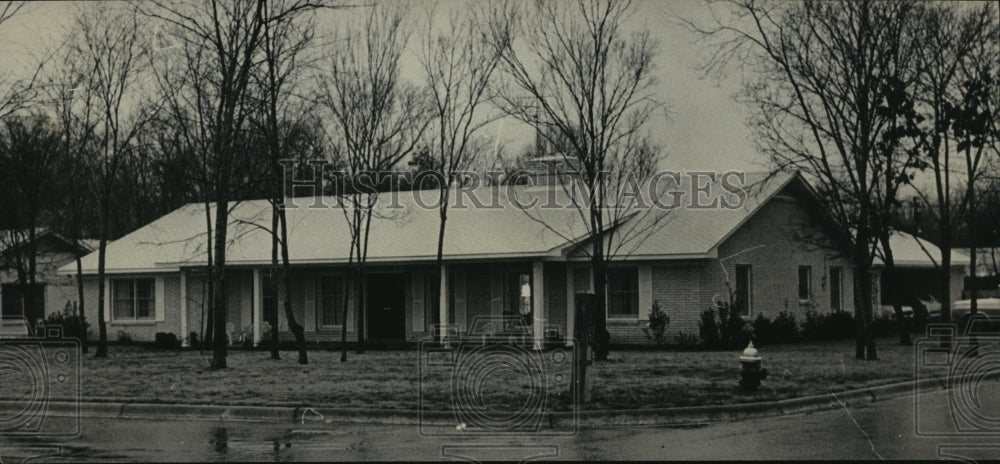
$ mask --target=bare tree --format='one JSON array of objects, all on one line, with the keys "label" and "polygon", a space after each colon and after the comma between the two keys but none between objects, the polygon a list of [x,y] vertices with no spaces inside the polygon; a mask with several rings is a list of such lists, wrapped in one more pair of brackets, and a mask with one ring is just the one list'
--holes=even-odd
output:
[{"label": "bare tree", "polygon": [[250,111],[247,96],[252,74],[259,61],[259,52],[263,38],[265,0],[213,0],[209,2],[170,3],[158,1],[151,2],[145,13],[169,24],[175,38],[184,44],[202,45],[206,59],[198,64],[208,67],[202,106],[209,109],[207,138],[210,142],[208,166],[212,174],[214,225],[212,259],[212,276],[213,354],[210,369],[223,369],[227,367],[226,301],[225,294],[227,234],[231,199],[234,193],[234,171],[239,161],[240,145]]},{"label": "bare tree", "polygon": [[[49,91],[51,104],[62,134],[64,166],[68,169],[62,173],[66,188],[63,194],[57,226],[68,239],[78,248],[85,249],[82,240],[87,232],[88,224],[95,222],[95,209],[89,205],[94,204],[95,193],[88,183],[93,176],[92,170],[94,166],[97,118],[93,101],[94,96],[85,84],[87,78],[80,68],[87,68],[84,60],[67,48],[62,60],[54,61],[60,64],[59,70],[51,74],[45,86]],[[81,254],[76,257],[76,278],[78,305],[77,309],[82,327],[86,327],[86,306]],[[89,341],[85,332],[81,338],[82,352],[89,353]]]},{"label": "bare tree", "polygon": [[[995,8],[988,4],[971,10],[963,10],[950,5],[930,5],[921,25],[925,46],[920,54],[921,70],[917,84],[917,110],[923,119],[918,136],[923,161],[933,174],[934,186],[930,193],[918,190],[918,194],[936,220],[937,242],[943,253],[938,264],[942,315],[945,321],[951,321],[951,250],[955,243],[956,230],[973,206],[975,185],[983,149],[989,146],[989,117],[984,117],[991,109],[988,72],[996,75],[997,24]],[[965,167],[967,188],[957,193],[958,179],[953,178],[954,164]],[[960,151],[966,153],[964,159],[954,160]]]},{"label": "bare tree", "polygon": [[178,134],[178,144],[195,155],[188,169],[193,181],[197,194],[204,206],[206,263],[201,306],[200,329],[201,347],[213,345],[215,325],[212,305],[215,300],[212,208],[214,183],[212,149],[212,124],[216,108],[214,70],[210,63],[212,51],[202,41],[188,40],[181,30],[171,33],[169,26],[155,32],[156,48],[165,59],[152,61],[159,92],[165,98],[165,118],[171,121]]},{"label": "bare tree", "polygon": [[[565,146],[557,155],[572,169],[578,170],[577,181],[568,188],[581,188],[583,199],[577,202],[577,195],[570,195],[586,229],[589,241],[588,254],[596,297],[591,318],[593,330],[582,336],[593,342],[595,360],[606,360],[610,338],[606,328],[606,289],[608,268],[611,261],[622,256],[621,244],[635,244],[642,231],[634,226],[628,230],[618,227],[637,212],[638,203],[626,200],[622,190],[626,185],[642,183],[659,161],[660,149],[644,132],[645,124],[660,105],[654,97],[656,44],[647,30],[632,31],[627,24],[634,9],[631,1],[582,0],[574,2],[534,2],[529,6],[510,5],[492,11],[488,38],[500,55],[500,68],[506,77],[497,90],[497,105],[507,114],[535,127],[548,142]],[[632,225],[644,224],[646,231],[655,221],[641,221],[636,218]],[[650,208],[647,213],[659,214]]]},{"label": "bare tree", "polygon": [[[272,265],[273,275],[279,279],[278,295],[282,295],[285,317],[298,346],[298,363],[308,364],[304,328],[295,318],[292,305],[290,265],[288,247],[287,221],[284,206],[284,194],[281,182],[284,178],[280,161],[292,156],[290,134],[309,114],[305,101],[299,97],[303,66],[310,58],[307,53],[314,36],[314,25],[309,15],[317,6],[306,0],[270,1],[263,10],[264,24],[262,47],[263,66],[256,75],[255,81],[261,105],[259,127],[267,145],[272,183],[268,194],[274,213],[271,232],[273,236]],[[279,358],[277,320],[272,322],[272,358]],[[281,267],[277,266],[280,249]]]},{"label": "bare tree", "polygon": [[[320,91],[319,100],[332,116],[332,138],[337,146],[335,152],[345,156],[346,175],[340,177],[340,191],[349,203],[342,209],[351,231],[353,259],[355,265],[354,276],[358,342],[358,351],[363,353],[365,333],[364,318],[365,298],[363,293],[370,226],[374,208],[379,196],[377,189],[365,188],[363,184],[371,185],[378,173],[391,170],[414,151],[429,123],[424,95],[413,85],[401,81],[400,62],[409,37],[405,25],[406,7],[398,4],[370,6],[363,21],[349,24],[345,29],[342,37],[331,46],[316,80]],[[346,350],[341,359],[346,361]]]},{"label": "bare tree", "polygon": [[[18,78],[14,72],[7,74],[0,74],[0,120],[28,105],[34,98],[36,88],[35,84],[46,60],[43,59],[34,69],[30,76]],[[20,13],[27,2],[19,1],[8,1],[0,5],[0,26]]]},{"label": "bare tree", "polygon": [[[851,257],[854,268],[855,314],[857,322],[856,358],[877,360],[873,323],[873,264],[877,242],[888,222],[880,220],[883,207],[894,200],[892,188],[883,188],[886,175],[899,179],[912,173],[905,169],[887,169],[886,158],[900,147],[883,142],[900,117],[897,111],[885,111],[886,101],[900,91],[911,94],[914,77],[913,57],[920,46],[912,41],[913,24],[920,16],[920,8],[912,2],[798,2],[773,5],[741,0],[728,3],[732,10],[731,21],[696,30],[715,40],[717,48],[708,69],[722,70],[731,64],[744,63],[758,76],[746,85],[745,97],[755,111],[752,121],[764,150],[778,169],[797,169],[813,182],[825,207],[838,226],[842,242],[851,244]],[[900,168],[906,163],[891,164]]]},{"label": "bare tree", "polygon": [[110,238],[115,196],[114,185],[123,159],[144,123],[148,121],[152,107],[140,104],[138,98],[145,62],[144,56],[148,51],[139,17],[135,9],[127,5],[93,4],[77,10],[75,25],[79,32],[79,39],[71,50],[87,61],[87,65],[80,70],[86,78],[84,85],[91,92],[100,114],[96,128],[101,147],[98,180],[100,212],[100,226],[98,256],[98,313],[99,341],[95,357],[107,357],[107,330],[104,310],[106,294],[104,285],[107,242]]},{"label": "bare tree", "polygon": [[[431,157],[438,155],[430,168],[438,174],[439,199],[438,204],[440,222],[436,258],[442,302],[447,298],[447,273],[443,271],[443,252],[450,190],[456,180],[456,176],[470,169],[481,150],[477,143],[476,134],[486,125],[495,120],[497,116],[483,115],[482,107],[490,101],[490,83],[500,59],[500,51],[487,42],[481,25],[467,12],[456,11],[451,14],[447,23],[442,25],[435,17],[436,7],[427,12],[426,31],[422,41],[420,60],[424,72],[425,84],[429,92],[434,123],[431,131],[433,138]],[[444,337],[445,314],[441,314],[442,331],[440,336]],[[440,309],[447,306],[439,303]]]},{"label": "bare tree", "polygon": [[[984,153],[991,148],[995,153],[1000,142],[996,129],[997,109],[994,105],[1000,89],[1000,23],[998,10],[988,3],[968,15],[964,22],[964,29],[973,31],[973,46],[968,60],[961,61],[959,66],[960,88],[960,98],[952,107],[952,133],[957,138],[956,151],[964,153],[965,189],[962,202],[967,205],[966,221],[969,232],[970,260],[970,273],[972,280],[976,280],[977,252],[980,238],[976,224],[979,209],[976,185],[984,175]],[[977,287],[972,285],[970,299],[970,315],[974,317],[978,313]]]}]

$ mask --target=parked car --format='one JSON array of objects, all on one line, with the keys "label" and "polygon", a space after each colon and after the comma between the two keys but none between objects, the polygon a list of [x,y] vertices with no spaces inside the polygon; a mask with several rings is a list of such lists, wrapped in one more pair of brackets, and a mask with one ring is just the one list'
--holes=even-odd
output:
[{"label": "parked car", "polygon": [[[883,304],[874,309],[874,316],[876,319],[880,318],[884,318],[888,319],[895,318],[895,310],[892,304]],[[913,306],[903,305],[901,307],[904,317],[913,317]]]},{"label": "parked car", "polygon": [[[939,317],[941,313],[941,304],[931,293],[926,293],[914,296],[914,303],[910,305],[902,305],[901,307],[904,317],[914,317],[915,313],[915,306],[920,305],[926,310],[929,318]],[[876,309],[875,317],[888,318],[894,318],[895,314],[893,306],[884,304]]]},{"label": "parked car", "polygon": [[[977,302],[978,313],[981,314],[991,321],[1000,321],[1000,298],[979,298]],[[969,299],[956,301],[952,310],[953,320],[958,321],[970,313],[971,303]]]}]

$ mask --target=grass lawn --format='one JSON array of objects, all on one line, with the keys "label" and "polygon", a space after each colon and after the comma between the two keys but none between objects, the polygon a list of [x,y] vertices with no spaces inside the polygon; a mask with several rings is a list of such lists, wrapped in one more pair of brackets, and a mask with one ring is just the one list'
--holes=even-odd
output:
[{"label": "grass lawn", "polygon": [[[227,370],[208,371],[209,356],[193,351],[155,351],[149,348],[112,346],[110,359],[96,360],[86,356],[83,361],[82,398],[94,400],[124,398],[134,401],[261,405],[327,405],[395,409],[416,409],[422,387],[425,407],[447,409],[452,400],[452,367],[427,367],[420,382],[418,351],[371,351],[360,355],[349,351],[347,363],[339,363],[339,352],[310,350],[310,365],[298,366],[294,352],[282,351],[282,361],[272,361],[266,351],[230,351]],[[763,347],[760,351],[770,375],[756,394],[743,394],[737,387],[740,366],[737,351],[616,351],[608,362],[595,364],[591,369],[593,403],[587,409],[626,409],[739,403],[785,399],[913,379],[913,347],[899,347],[893,337],[879,339],[879,362],[853,360],[853,340]],[[499,358],[493,363],[480,363],[490,368],[468,370],[471,381],[458,386],[465,392],[479,390],[486,407],[517,408],[530,394],[529,376],[512,373]],[[551,391],[564,391],[569,369],[549,369],[544,372]],[[565,409],[565,398],[555,398],[555,409]]]}]

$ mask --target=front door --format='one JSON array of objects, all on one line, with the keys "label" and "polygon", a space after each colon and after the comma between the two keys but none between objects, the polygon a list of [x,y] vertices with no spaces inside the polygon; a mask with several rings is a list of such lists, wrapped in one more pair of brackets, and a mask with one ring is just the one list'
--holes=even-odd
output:
[{"label": "front door", "polygon": [[368,276],[366,283],[367,293],[367,316],[368,338],[372,340],[405,340],[405,274],[377,274]]}]

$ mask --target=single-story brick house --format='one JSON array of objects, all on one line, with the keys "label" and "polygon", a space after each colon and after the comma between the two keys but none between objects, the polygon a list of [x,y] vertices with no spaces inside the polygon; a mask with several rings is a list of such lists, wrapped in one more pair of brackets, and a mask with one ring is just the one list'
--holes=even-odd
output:
[{"label": "single-story brick house", "polygon": [[[0,336],[21,336],[29,334],[29,324],[34,324],[46,314],[63,310],[67,304],[72,305],[77,302],[78,295],[75,278],[75,261],[77,257],[92,252],[96,247],[93,240],[83,240],[77,244],[48,229],[38,228],[35,235],[36,275],[34,288],[28,284],[22,285],[18,279],[18,268],[27,269],[28,230],[0,230],[0,300]],[[25,300],[32,292],[42,305],[37,307],[25,304]],[[70,265],[73,269],[59,271],[65,265]]]},{"label": "single-story brick house", "polygon": [[[567,208],[544,209],[535,217],[506,202],[470,207],[470,200],[487,200],[489,187],[451,196],[454,207],[450,208],[443,262],[448,276],[447,297],[441,298],[435,281],[438,210],[414,207],[418,193],[382,194],[372,224],[363,315],[368,340],[414,341],[430,337],[437,321],[445,318],[463,331],[478,316],[531,313],[537,339],[543,331],[565,337],[573,332],[575,294],[592,290],[584,232],[578,211]],[[645,329],[654,301],[667,312],[671,339],[679,333],[697,335],[699,314],[727,292],[727,283],[749,302],[748,317],[788,310],[800,316],[806,311],[853,310],[850,262],[833,249],[804,244],[795,238],[804,231],[832,238],[816,205],[815,193],[799,174],[780,173],[773,176],[746,174],[747,200],[735,209],[678,207],[630,242],[627,252],[614,262],[609,281],[608,326],[613,343],[649,344]],[[200,335],[207,310],[205,275],[205,205],[191,203],[108,245],[106,281],[96,282],[97,254],[83,258],[88,319],[96,324],[97,285],[104,285],[109,296],[104,306],[111,340],[124,331],[134,340],[152,340],[157,332]],[[340,341],[344,292],[351,302],[346,306],[348,340],[356,340],[355,290],[347,281],[349,234],[342,208],[312,207],[314,199],[299,199],[298,208],[288,210],[293,307],[310,341]],[[270,204],[262,199],[232,205],[227,279],[228,329],[234,341],[244,334],[261,341],[263,322],[277,306],[266,282],[271,257]],[[513,187],[523,195],[549,187]],[[292,338],[281,316],[282,340]],[[423,192],[423,199],[436,198],[436,192]],[[631,217],[618,228],[629,227]]]}]

